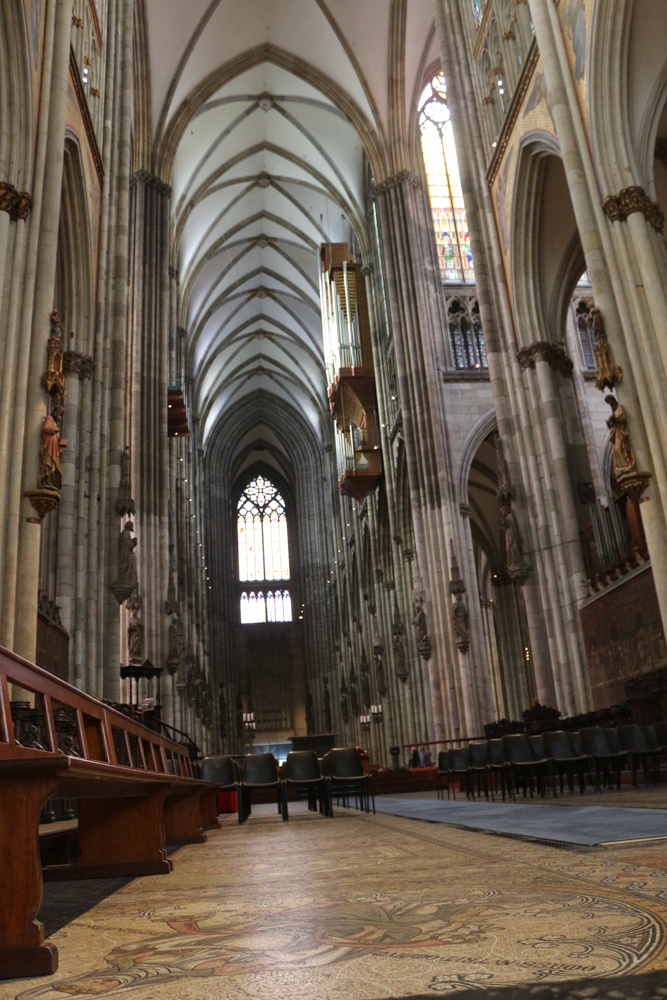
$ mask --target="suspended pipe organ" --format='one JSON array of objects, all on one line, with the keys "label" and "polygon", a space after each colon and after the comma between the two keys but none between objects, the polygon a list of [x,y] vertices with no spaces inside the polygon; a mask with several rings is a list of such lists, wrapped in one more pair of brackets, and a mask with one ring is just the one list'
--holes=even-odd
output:
[{"label": "suspended pipe organ", "polygon": [[336,450],[340,492],[361,501],[377,487],[382,472],[380,438],[377,420],[376,400],[369,317],[365,283],[360,264],[348,255],[348,244],[325,243],[320,247],[320,294],[324,348],[329,405],[336,424]]}]

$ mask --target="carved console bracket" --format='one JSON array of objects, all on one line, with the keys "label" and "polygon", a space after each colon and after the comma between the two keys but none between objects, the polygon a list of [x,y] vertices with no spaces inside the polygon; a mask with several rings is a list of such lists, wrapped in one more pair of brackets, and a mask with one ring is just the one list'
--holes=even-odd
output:
[{"label": "carved console bracket", "polygon": [[382,181],[377,183],[373,187],[373,191],[377,194],[382,194],[389,190],[397,187],[406,182],[410,184],[413,188],[420,188],[420,182],[418,178],[412,171],[406,170],[402,170],[388,177]]},{"label": "carved console bracket", "polygon": [[27,192],[20,192],[12,185],[6,182],[0,182],[0,210],[9,214],[11,221],[25,220],[30,212],[32,205],[32,200],[30,196]]},{"label": "carved console bracket", "polygon": [[665,221],[664,213],[657,202],[650,199],[643,187],[636,185],[622,189],[617,195],[609,195],[603,200],[602,207],[604,212],[611,222],[624,221],[633,213],[641,213],[656,232],[663,233]]},{"label": "carved console bracket", "polygon": [[518,351],[517,356],[519,363],[523,369],[534,368],[537,360],[545,360],[553,370],[560,373],[564,378],[573,378],[573,363],[563,348],[544,341],[540,341]]}]

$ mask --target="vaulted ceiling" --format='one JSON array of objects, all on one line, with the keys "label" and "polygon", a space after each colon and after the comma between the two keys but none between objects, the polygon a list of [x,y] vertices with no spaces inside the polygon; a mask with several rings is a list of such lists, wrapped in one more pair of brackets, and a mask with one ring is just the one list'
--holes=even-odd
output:
[{"label": "vaulted ceiling", "polygon": [[[321,440],[329,421],[323,369],[317,254],[320,242],[348,242],[367,255],[366,195],[369,176],[379,180],[410,165],[416,103],[426,74],[438,59],[430,0],[234,0],[144,0],[140,8],[140,33],[146,54],[142,106],[144,145],[151,150],[151,169],[172,185],[172,256],[180,274],[180,324],[187,329],[188,359],[204,446],[224,412],[249,394],[268,392],[305,415]],[[272,432],[281,440],[280,428],[257,425],[258,442],[281,462],[279,445],[271,448]],[[238,442],[247,462],[252,460],[252,442],[247,435]]]}]

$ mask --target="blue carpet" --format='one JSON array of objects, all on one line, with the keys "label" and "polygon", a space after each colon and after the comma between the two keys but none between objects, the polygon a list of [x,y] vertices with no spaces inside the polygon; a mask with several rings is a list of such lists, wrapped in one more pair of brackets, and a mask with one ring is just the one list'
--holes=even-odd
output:
[{"label": "blue carpet", "polygon": [[620,807],[572,806],[567,807],[537,804],[492,803],[378,796],[376,800],[376,811],[417,820],[450,824],[481,830],[564,843],[592,846],[607,843],[667,837],[667,810],[647,808]]}]

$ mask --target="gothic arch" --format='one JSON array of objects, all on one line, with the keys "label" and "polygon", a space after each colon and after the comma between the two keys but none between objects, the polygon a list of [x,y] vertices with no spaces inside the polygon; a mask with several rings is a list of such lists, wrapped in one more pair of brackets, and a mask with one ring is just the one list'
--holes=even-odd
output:
[{"label": "gothic arch", "polygon": [[[559,148],[554,138],[546,133],[531,133],[521,144],[514,187],[511,245],[511,279],[515,312],[517,316],[520,346],[529,346],[521,341],[527,338],[560,342],[564,335],[566,316],[572,291],[581,273],[583,260],[579,234]],[[534,337],[534,331],[540,331],[539,337]]]},{"label": "gothic arch", "polygon": [[30,37],[32,41],[32,58],[36,60],[39,43],[41,3],[32,5],[32,25],[27,25],[22,15],[22,5],[3,2],[0,6],[0,181],[11,184],[20,192],[28,190],[31,186],[34,123]]},{"label": "gothic arch", "polygon": [[65,142],[62,194],[58,242],[54,306],[65,326],[66,348],[89,355],[93,354],[93,300],[92,257],[86,188],[78,139],[69,133]]},{"label": "gothic arch", "polygon": [[497,424],[495,409],[492,409],[482,416],[471,429],[461,450],[461,458],[459,466],[458,483],[458,494],[461,502],[465,502],[464,498],[467,497],[470,470],[476,453],[483,440],[493,431]]}]

